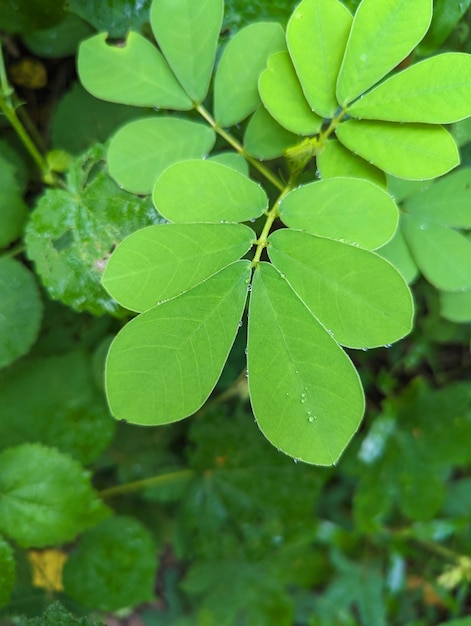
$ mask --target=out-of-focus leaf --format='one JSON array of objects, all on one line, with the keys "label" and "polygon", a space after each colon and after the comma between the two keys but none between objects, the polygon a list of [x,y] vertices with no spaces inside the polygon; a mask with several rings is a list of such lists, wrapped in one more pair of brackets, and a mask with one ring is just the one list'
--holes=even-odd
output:
[{"label": "out-of-focus leaf", "polygon": [[87,0],[67,0],[66,7],[67,10],[77,15],[87,22],[97,31],[107,31],[110,37],[115,38],[124,37],[128,31],[133,30],[139,31],[149,20],[149,13],[151,0],[100,0],[100,2],[90,2]]},{"label": "out-of-focus leaf", "polygon": [[30,33],[38,29],[44,29],[49,28],[57,24],[64,19],[65,15],[63,4],[59,3],[55,0],[2,0],[2,29],[8,32],[21,34]]},{"label": "out-of-focus leaf", "polygon": [[5,247],[12,243],[21,235],[23,227],[27,218],[27,208],[22,198],[21,188],[17,178],[15,168],[9,161],[6,156],[0,155],[0,249]]},{"label": "out-of-focus leaf", "polygon": [[6,542],[4,538],[0,536],[0,607],[6,606],[10,601],[11,596],[15,583],[15,561],[12,547]]},{"label": "out-of-focus leaf", "polygon": [[471,0],[434,0],[434,10],[431,25],[427,33],[418,48],[419,53],[423,55],[429,55],[439,48],[451,33],[470,6]]},{"label": "out-of-focus leaf", "polygon": [[471,322],[471,289],[463,291],[455,292],[440,291],[440,313],[444,318],[456,323],[466,323]]},{"label": "out-of-focus leaf", "polygon": [[54,58],[75,55],[77,49],[81,41],[92,34],[92,29],[87,23],[75,15],[69,14],[57,25],[44,30],[35,30],[25,35],[23,40],[27,47],[37,56],[49,58]]},{"label": "out-of-focus leaf", "polygon": [[405,241],[402,233],[402,229],[399,227],[392,239],[379,249],[376,252],[396,267],[408,284],[412,283],[418,275],[419,271],[417,266]]},{"label": "out-of-focus leaf", "polygon": [[147,602],[154,598],[154,583],[158,564],[156,547],[148,530],[137,519],[121,516],[113,516],[84,533],[78,545],[71,553],[64,567],[64,586],[67,593],[79,603],[94,610],[113,611]]},{"label": "out-of-focus leaf", "polygon": [[76,617],[69,613],[60,602],[56,601],[49,605],[42,616],[29,619],[23,618],[18,622],[18,626],[105,626],[104,622],[90,617]]}]

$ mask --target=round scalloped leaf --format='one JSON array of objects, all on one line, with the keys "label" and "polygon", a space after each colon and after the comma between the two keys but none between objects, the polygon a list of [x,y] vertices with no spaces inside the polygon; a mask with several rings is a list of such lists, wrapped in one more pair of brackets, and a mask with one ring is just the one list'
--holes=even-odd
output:
[{"label": "round scalloped leaf", "polygon": [[280,274],[269,263],[261,262],[255,272],[249,310],[248,355],[249,388],[252,407],[260,429],[270,442],[282,452],[308,463],[319,465],[330,465],[336,462],[360,424],[364,409],[364,398],[360,379],[349,358],[327,331],[314,317]]},{"label": "round scalloped leaf", "polygon": [[323,179],[343,176],[359,178],[372,182],[382,187],[386,187],[386,178],[384,172],[353,153],[342,145],[339,141],[331,139],[326,144],[324,148],[317,157],[316,163]]},{"label": "round scalloped leaf", "polygon": [[145,195],[151,193],[154,184],[159,175],[172,164],[182,160],[202,158],[208,154],[215,142],[215,134],[212,129],[202,124],[174,117],[154,117],[134,121],[121,128],[111,139],[108,152],[108,165],[110,174],[120,186],[132,193]]},{"label": "round scalloped leaf", "polygon": [[265,69],[268,58],[274,53],[286,50],[286,44],[283,30],[278,23],[260,22],[250,25],[240,30],[229,42],[223,52],[216,71],[214,85],[214,110],[215,118],[221,126],[228,127],[238,123],[250,115],[260,105],[260,98],[258,90],[258,82],[261,72]]},{"label": "round scalloped leaf", "polygon": [[344,107],[376,83],[404,60],[425,35],[431,23],[433,6],[432,0],[416,0],[412,3],[408,0],[362,0],[355,14],[337,84],[337,97],[340,104]]},{"label": "round scalloped leaf", "polygon": [[305,135],[315,135],[320,129],[323,120],[312,111],[304,95],[289,55],[287,52],[279,52],[269,57],[267,69],[261,75],[259,81],[259,91],[263,104],[273,118],[286,129],[296,134]]},{"label": "round scalloped leaf", "polygon": [[336,130],[336,136],[344,146],[387,173],[400,178],[415,180],[430,179],[443,175],[458,165],[460,161],[458,149],[450,133],[441,126],[433,126],[422,124],[397,124],[388,122],[350,120],[339,124]]},{"label": "round scalloped leaf", "polygon": [[137,231],[124,240],[113,253],[107,265],[103,278],[103,285],[120,304],[128,309],[141,312],[154,306],[159,302],[178,296],[243,256],[250,248],[256,238],[255,233],[248,227],[237,224],[162,224]]},{"label": "round scalloped leaf", "polygon": [[205,160],[190,160],[177,163],[167,168],[156,181],[153,191],[153,201],[158,213],[170,221],[177,223],[198,222],[240,222],[256,219],[265,211],[268,205],[268,198],[260,185],[232,168],[213,161]]},{"label": "round scalloped leaf", "polygon": [[282,156],[284,151],[288,148],[297,144],[299,140],[298,136],[290,132],[276,122],[263,106],[260,106],[251,117],[247,125],[244,136],[244,147],[249,154],[261,160],[272,159]]},{"label": "round scalloped leaf", "polygon": [[151,601],[154,597],[154,583],[158,565],[157,548],[149,531],[136,519],[123,516],[112,516],[85,533],[78,544],[71,552],[64,568],[64,586],[68,595],[83,606],[99,611],[113,611]]},{"label": "round scalloped leaf", "polygon": [[320,115],[327,118],[333,117],[338,107],[336,95],[336,86],[337,78],[352,23],[352,16],[348,9],[338,0],[303,0],[294,11],[288,23],[287,30],[287,39],[288,49],[307,100],[313,110]]},{"label": "round scalloped leaf", "polygon": [[0,607],[3,607],[9,604],[15,584],[16,575],[15,568],[15,556],[12,547],[0,535]]},{"label": "round scalloped leaf", "polygon": [[296,231],[284,229],[273,232],[269,239],[268,255],[275,266],[285,277],[302,301],[330,332],[337,342],[350,348],[365,348],[382,346],[395,342],[409,333],[412,327],[414,309],[410,290],[401,275],[391,264],[372,252],[331,240]]},{"label": "round scalloped leaf", "polygon": [[429,221],[425,217],[403,214],[401,220],[404,236],[416,263],[425,278],[438,289],[445,291],[458,291],[471,289],[471,241],[462,234],[454,230]]},{"label": "round scalloped leaf", "polygon": [[450,321],[457,323],[471,323],[471,289],[468,290],[456,292],[450,292],[442,291],[439,293],[440,301],[440,312],[441,316]]},{"label": "round scalloped leaf", "polygon": [[218,380],[235,338],[245,305],[250,268],[250,261],[237,261],[190,290],[149,310],[135,318],[122,329],[111,345],[106,364],[106,390],[111,411],[116,418],[143,425],[153,425],[169,423],[182,419],[196,412],[206,401]]},{"label": "round scalloped leaf", "polygon": [[206,96],[211,78],[223,16],[224,4],[223,0],[200,0],[196,2],[192,0],[154,0],[151,7],[150,18],[151,26],[159,46],[178,80],[192,101],[201,103]]},{"label": "round scalloped leaf", "polygon": [[402,122],[419,122],[437,124],[448,124],[471,116],[471,55],[462,53],[446,53],[422,61],[393,76],[352,104],[347,110],[351,117]]},{"label": "round scalloped leaf", "polygon": [[34,275],[16,259],[0,258],[0,368],[5,367],[28,352],[35,341],[39,332],[42,316],[43,307],[38,287]]},{"label": "round scalloped leaf", "polygon": [[193,105],[172,72],[164,58],[154,45],[141,35],[130,31],[124,45],[111,45],[106,42],[107,33],[100,33],[82,42],[79,49],[77,62],[78,72],[82,85],[94,96],[108,101],[135,106],[190,110]]},{"label": "round scalloped leaf", "polygon": [[22,547],[40,547],[59,544],[73,539],[87,528],[96,524],[108,515],[108,511],[90,484],[90,474],[77,461],[53,448],[49,448],[39,444],[23,444],[0,453],[0,529]]},{"label": "round scalloped leaf", "polygon": [[376,251],[376,253],[391,263],[401,274],[408,284],[412,284],[419,274],[418,268],[404,239],[401,227],[399,227],[391,240],[387,244]]},{"label": "round scalloped leaf", "polygon": [[398,209],[390,195],[380,187],[366,180],[340,177],[328,179],[308,184],[293,190],[284,197],[280,205],[280,216],[283,222],[291,228],[305,230],[312,234],[333,239],[372,250],[383,245],[392,238],[397,227],[399,216]]}]

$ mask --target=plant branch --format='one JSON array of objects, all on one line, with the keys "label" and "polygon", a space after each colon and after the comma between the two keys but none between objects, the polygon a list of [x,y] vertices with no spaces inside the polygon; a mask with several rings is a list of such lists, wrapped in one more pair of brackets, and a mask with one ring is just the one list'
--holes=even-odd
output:
[{"label": "plant branch", "polygon": [[181,470],[177,471],[150,477],[111,487],[100,491],[99,494],[102,498],[108,498],[141,491],[147,488],[167,485],[184,481],[193,476],[195,472],[192,470]]}]

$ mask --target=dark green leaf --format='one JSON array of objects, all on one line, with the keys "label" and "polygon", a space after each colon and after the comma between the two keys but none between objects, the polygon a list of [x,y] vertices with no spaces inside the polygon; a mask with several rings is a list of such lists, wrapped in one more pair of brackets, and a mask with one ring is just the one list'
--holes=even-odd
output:
[{"label": "dark green leaf", "polygon": [[17,178],[16,169],[7,158],[0,154],[0,249],[6,247],[17,239],[21,234],[27,218],[27,208],[22,198],[22,190]]},{"label": "dark green leaf", "polygon": [[2,0],[2,29],[8,32],[25,34],[40,29],[49,28],[59,23],[65,16],[63,4],[59,3],[55,0]]},{"label": "dark green leaf", "polygon": [[87,22],[97,31],[105,31],[113,38],[123,37],[131,30],[139,31],[149,20],[149,11],[152,0],[100,0],[100,2],[90,2],[87,0],[67,0],[66,9],[82,18]]},{"label": "dark green leaf", "polygon": [[81,41],[92,34],[92,29],[87,23],[75,15],[69,14],[59,24],[45,30],[35,30],[23,37],[23,40],[27,47],[37,56],[49,58],[54,58],[75,55]]},{"label": "dark green leaf", "polygon": [[0,607],[6,606],[10,602],[11,594],[13,590],[16,576],[15,569],[15,561],[12,547],[0,535]]}]

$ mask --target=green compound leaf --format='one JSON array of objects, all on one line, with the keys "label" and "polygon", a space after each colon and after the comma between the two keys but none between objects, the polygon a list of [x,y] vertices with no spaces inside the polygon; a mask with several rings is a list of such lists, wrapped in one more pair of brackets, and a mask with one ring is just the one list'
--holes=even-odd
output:
[{"label": "green compound leaf", "polygon": [[5,367],[28,352],[36,339],[39,332],[42,317],[43,307],[38,287],[33,273],[16,260],[4,257],[0,259],[0,368]]},{"label": "green compound leaf", "polygon": [[421,190],[405,199],[404,206],[407,212],[413,215],[441,225],[457,228],[471,229],[471,168],[462,168],[439,180],[427,189]]},{"label": "green compound leaf", "polygon": [[443,127],[418,124],[406,124],[402,125],[387,122],[349,120],[338,125],[336,132],[337,138],[350,150],[386,172],[400,178],[415,180],[430,179],[443,175],[458,165],[460,161],[457,147],[451,135]]},{"label": "green compound leaf", "polygon": [[97,389],[93,381],[91,359],[79,350],[64,355],[42,358],[24,359],[0,374],[0,403],[2,407],[2,419],[0,423],[0,449],[11,447],[28,442],[37,442],[57,448],[61,451],[70,454],[83,464],[88,464],[96,460],[110,443],[115,431],[115,422],[111,420],[102,392]]},{"label": "green compound leaf", "polygon": [[[148,199],[137,198],[119,189],[99,164],[99,159],[103,154],[103,147],[95,147],[88,153],[79,157],[68,174],[68,190],[58,189],[49,189],[40,198],[28,224],[25,241],[29,258],[35,262],[36,269],[51,297],[61,301],[79,311],[88,311],[96,315],[107,313],[117,315],[122,314],[117,303],[106,293],[101,284],[101,277],[110,253],[116,245],[132,232],[160,220]],[[90,182],[88,176],[92,166],[95,174]]]},{"label": "green compound leaf", "polygon": [[0,607],[3,607],[9,604],[12,592],[14,588],[16,576],[15,571],[15,558],[13,550],[9,543],[7,543],[0,535]]},{"label": "green compound leaf", "polygon": [[346,106],[396,67],[415,47],[424,36],[431,22],[433,4],[432,0],[417,0],[413,3],[407,0],[363,0],[356,11],[337,83],[337,93],[338,101],[342,106]]},{"label": "green compound leaf", "polygon": [[154,584],[158,563],[155,544],[149,531],[136,519],[123,516],[112,516],[85,533],[77,546],[72,551],[64,567],[64,586],[67,594],[82,605],[94,610],[113,611],[150,601],[155,597]]},{"label": "green compound leaf", "polygon": [[237,261],[182,295],[159,305],[137,317],[121,330],[111,345],[106,364],[106,388],[110,407],[114,416],[136,424],[150,425],[163,424],[179,420],[192,414],[202,406],[216,384],[235,338],[245,305],[250,269],[250,261]]},{"label": "green compound leaf", "polygon": [[438,124],[447,124],[461,120],[471,115],[471,55],[462,53],[449,53],[436,56],[416,64],[390,78],[352,104],[347,110],[352,117],[403,122],[418,122]]},{"label": "green compound leaf", "polygon": [[192,101],[200,104],[206,96],[211,78],[223,16],[224,4],[223,0],[200,0],[196,3],[192,0],[154,0],[151,7],[150,18],[152,30],[163,53],[178,80]]},{"label": "green compound leaf", "polygon": [[282,156],[284,150],[298,143],[299,139],[298,136],[290,132],[276,122],[263,106],[260,106],[251,117],[245,131],[244,138],[244,147],[249,154],[261,160],[272,159]]},{"label": "green compound leaf", "polygon": [[317,157],[317,166],[323,179],[344,176],[364,179],[374,183],[382,187],[386,187],[386,178],[384,172],[351,152],[347,149],[337,140],[329,140],[322,151]]},{"label": "green compound leaf", "polygon": [[381,246],[391,239],[397,227],[399,216],[398,209],[390,195],[378,186],[365,180],[341,177],[323,180],[305,185],[294,190],[284,197],[279,207],[281,220],[291,228],[305,230],[312,234],[333,239],[372,250]]},{"label": "green compound leaf", "polygon": [[168,117],[142,119],[132,122],[120,129],[111,140],[108,152],[108,162],[109,172],[119,185],[132,193],[145,195],[151,193],[156,179],[170,165],[182,160],[202,158],[208,154],[215,142],[215,134],[213,130],[205,125],[178,118]]},{"label": "green compound leaf", "polygon": [[289,55],[287,52],[279,52],[269,57],[267,69],[261,75],[259,81],[259,91],[263,104],[273,118],[286,129],[296,134],[305,135],[315,135],[320,129],[323,120],[312,111],[304,95]]},{"label": "green compound leaf", "polygon": [[208,156],[208,160],[230,167],[234,169],[245,176],[249,177],[249,165],[247,160],[240,154],[234,151],[225,151],[218,153],[214,154],[209,157]]},{"label": "green compound leaf", "polygon": [[38,444],[24,444],[14,448],[10,448],[0,453],[0,530],[23,547],[42,547],[72,540],[85,529],[96,524],[108,515],[108,510],[103,504],[90,484],[90,474],[78,462],[54,449]]},{"label": "green compound leaf", "polygon": [[337,78],[352,23],[352,15],[344,5],[338,0],[303,0],[292,14],[287,27],[287,39],[288,49],[307,100],[314,111],[325,118],[333,117],[338,107],[336,95],[336,86]]},{"label": "green compound leaf", "polygon": [[258,90],[258,82],[261,72],[265,69],[268,57],[277,52],[286,50],[286,44],[283,30],[279,24],[259,22],[248,26],[239,31],[228,43],[223,53],[216,71],[214,86],[214,108],[215,118],[221,126],[228,127],[238,123],[250,115],[260,105],[260,98]]},{"label": "green compound leaf", "polygon": [[416,278],[419,272],[416,264],[404,239],[401,227],[399,227],[391,240],[387,244],[376,251],[376,253],[391,263],[401,274],[408,284],[411,284]]},{"label": "green compound leaf", "polygon": [[440,299],[440,312],[441,316],[450,321],[457,323],[467,323],[471,322],[471,289],[458,292],[449,292],[441,291],[439,295]]},{"label": "green compound leaf", "polygon": [[121,305],[131,310],[141,312],[154,306],[159,302],[178,296],[242,257],[252,246],[256,237],[254,232],[248,227],[237,224],[162,224],[137,231],[124,240],[113,253],[107,265],[103,278],[103,285]]},{"label": "green compound leaf", "polygon": [[296,459],[318,465],[330,465],[336,462],[358,427],[364,411],[364,395],[358,375],[349,358],[327,331],[313,316],[284,279],[269,263],[261,262],[255,273],[249,310],[248,359],[249,385],[252,407],[261,431],[274,446]]},{"label": "green compound leaf", "polygon": [[129,32],[124,47],[106,44],[107,33],[100,33],[82,42],[78,55],[78,72],[82,85],[95,97],[118,103],[137,106],[188,110],[192,108],[193,104],[176,79],[164,58],[154,45],[138,33]]},{"label": "green compound leaf", "polygon": [[189,160],[177,163],[169,167],[156,181],[153,191],[153,202],[158,212],[168,220],[176,223],[197,222],[240,222],[257,219],[268,207],[268,199],[262,187],[247,177],[230,167],[209,160]]},{"label": "green compound leaf", "polygon": [[380,257],[368,251],[328,239],[313,236],[306,233],[283,229],[270,234],[268,252],[273,264],[283,275],[302,301],[329,331],[338,343],[351,348],[363,348],[376,347],[393,343],[410,332],[413,320],[413,304],[410,292],[403,278],[393,266]]},{"label": "green compound leaf", "polygon": [[471,241],[462,234],[454,230],[429,221],[424,217],[404,214],[401,219],[404,236],[416,263],[420,270],[430,283],[438,289],[445,291],[457,291],[471,289],[471,273],[469,269],[471,265]]}]

